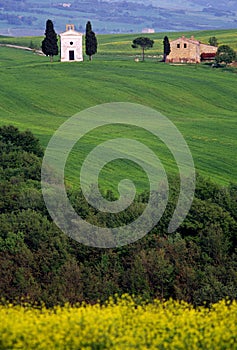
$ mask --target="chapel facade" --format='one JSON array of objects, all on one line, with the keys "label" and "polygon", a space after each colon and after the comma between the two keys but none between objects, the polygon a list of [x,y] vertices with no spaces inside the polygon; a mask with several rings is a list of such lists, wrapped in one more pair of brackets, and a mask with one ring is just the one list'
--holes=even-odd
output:
[{"label": "chapel facade", "polygon": [[67,24],[66,27],[66,31],[60,34],[61,52],[61,61],[64,62],[83,61],[83,57],[82,40],[83,34],[75,30],[75,26],[72,24]]}]

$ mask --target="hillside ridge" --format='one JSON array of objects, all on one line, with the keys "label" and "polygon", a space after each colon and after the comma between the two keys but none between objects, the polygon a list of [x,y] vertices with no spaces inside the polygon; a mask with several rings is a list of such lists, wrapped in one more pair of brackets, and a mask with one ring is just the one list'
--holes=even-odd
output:
[{"label": "hillside ridge", "polygon": [[86,21],[91,20],[94,24],[94,30],[98,33],[118,33],[141,32],[146,28],[153,28],[156,32],[167,31],[214,29],[235,28],[236,24],[237,5],[236,1],[229,1],[218,5],[213,1],[198,1],[194,0],[178,1],[169,0],[161,4],[156,0],[151,0],[145,3],[139,0],[119,1],[81,0],[76,0],[65,2],[61,2],[53,0],[47,0],[39,2],[35,0],[21,0],[20,2],[15,0],[6,1],[0,0],[0,34],[11,35],[39,35],[45,30],[45,21],[49,18],[53,20],[58,31],[62,31],[67,23],[73,22],[82,31],[85,27]]}]

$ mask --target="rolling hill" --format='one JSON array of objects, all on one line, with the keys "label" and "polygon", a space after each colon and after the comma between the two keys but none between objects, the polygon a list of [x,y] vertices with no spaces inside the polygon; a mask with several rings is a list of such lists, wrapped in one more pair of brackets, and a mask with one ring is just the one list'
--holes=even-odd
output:
[{"label": "rolling hill", "polygon": [[[207,65],[169,65],[158,62],[162,47],[162,34],[150,35],[155,41],[155,47],[146,54],[150,57],[144,62],[134,62],[134,56],[140,54],[139,50],[133,50],[130,44],[135,35],[99,35],[99,51],[92,63],[86,60],[82,63],[61,63],[56,60],[51,65],[46,57],[37,55],[31,52],[4,47],[0,47],[0,70],[1,74],[0,89],[0,125],[13,124],[22,130],[29,128],[40,140],[45,148],[50,138],[60,125],[71,116],[86,108],[109,102],[131,102],[151,107],[165,115],[174,123],[183,135],[191,150],[197,171],[219,183],[226,184],[237,181],[237,162],[236,155],[237,145],[236,132],[237,126],[236,73],[235,69],[213,69]],[[122,134],[134,138],[134,130],[127,130],[124,125],[119,128],[105,127],[85,137],[83,146],[78,153],[75,149],[69,158],[66,174],[67,180],[72,184],[78,185],[77,180],[81,162],[89,151],[100,142]],[[108,165],[101,174],[101,181],[108,188],[114,188],[121,177],[137,178],[140,190],[146,188],[146,176],[130,162],[119,161]],[[177,174],[177,167],[165,145],[157,143],[144,130],[136,130],[135,137],[157,152],[167,172]],[[237,43],[234,31],[206,32],[191,33],[206,43],[214,32],[220,42],[229,43],[236,49]],[[41,38],[1,38],[1,42],[25,44],[30,41],[40,42]],[[178,34],[172,33],[170,39]]]}]

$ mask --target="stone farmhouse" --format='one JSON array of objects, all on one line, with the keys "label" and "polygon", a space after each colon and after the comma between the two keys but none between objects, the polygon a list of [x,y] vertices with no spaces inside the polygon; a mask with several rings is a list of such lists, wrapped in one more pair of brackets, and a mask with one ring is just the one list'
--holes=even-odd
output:
[{"label": "stone farmhouse", "polygon": [[61,60],[62,62],[83,61],[82,39],[82,33],[75,31],[75,26],[72,24],[67,24],[66,27],[66,31],[60,34],[61,50]]},{"label": "stone farmhouse", "polygon": [[203,60],[209,60],[214,59],[215,55],[217,51],[217,47],[201,43],[202,42],[196,40],[192,35],[190,39],[183,36],[170,42],[170,47],[171,51],[166,60],[168,62],[192,63],[199,63]]}]

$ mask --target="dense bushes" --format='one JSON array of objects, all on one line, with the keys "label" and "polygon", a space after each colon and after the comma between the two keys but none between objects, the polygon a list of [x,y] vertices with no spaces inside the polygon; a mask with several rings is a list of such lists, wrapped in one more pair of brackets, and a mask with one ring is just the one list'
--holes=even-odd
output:
[{"label": "dense bushes", "polygon": [[[38,142],[29,131],[22,133],[14,127],[1,127],[0,134],[1,183],[0,213],[0,297],[11,300],[28,299],[32,301],[42,301],[50,306],[68,301],[72,303],[84,300],[94,303],[99,299],[103,301],[113,294],[133,293],[149,299],[171,297],[188,301],[196,305],[215,302],[227,296],[233,299],[237,297],[237,258],[236,254],[237,236],[237,185],[231,184],[228,188],[224,188],[198,176],[196,194],[192,207],[186,219],[176,233],[167,235],[167,225],[175,204],[175,194],[171,195],[171,199],[162,219],[157,227],[143,239],[133,244],[116,249],[98,249],[86,247],[70,239],[56,227],[49,217],[40,192],[40,170],[42,150]],[[101,225],[115,226],[138,215],[143,210],[146,194],[140,195],[135,202],[125,213],[111,216],[101,214],[89,207],[80,191],[68,191],[76,210],[85,218]],[[109,192],[107,196],[112,199],[113,195]]]}]

